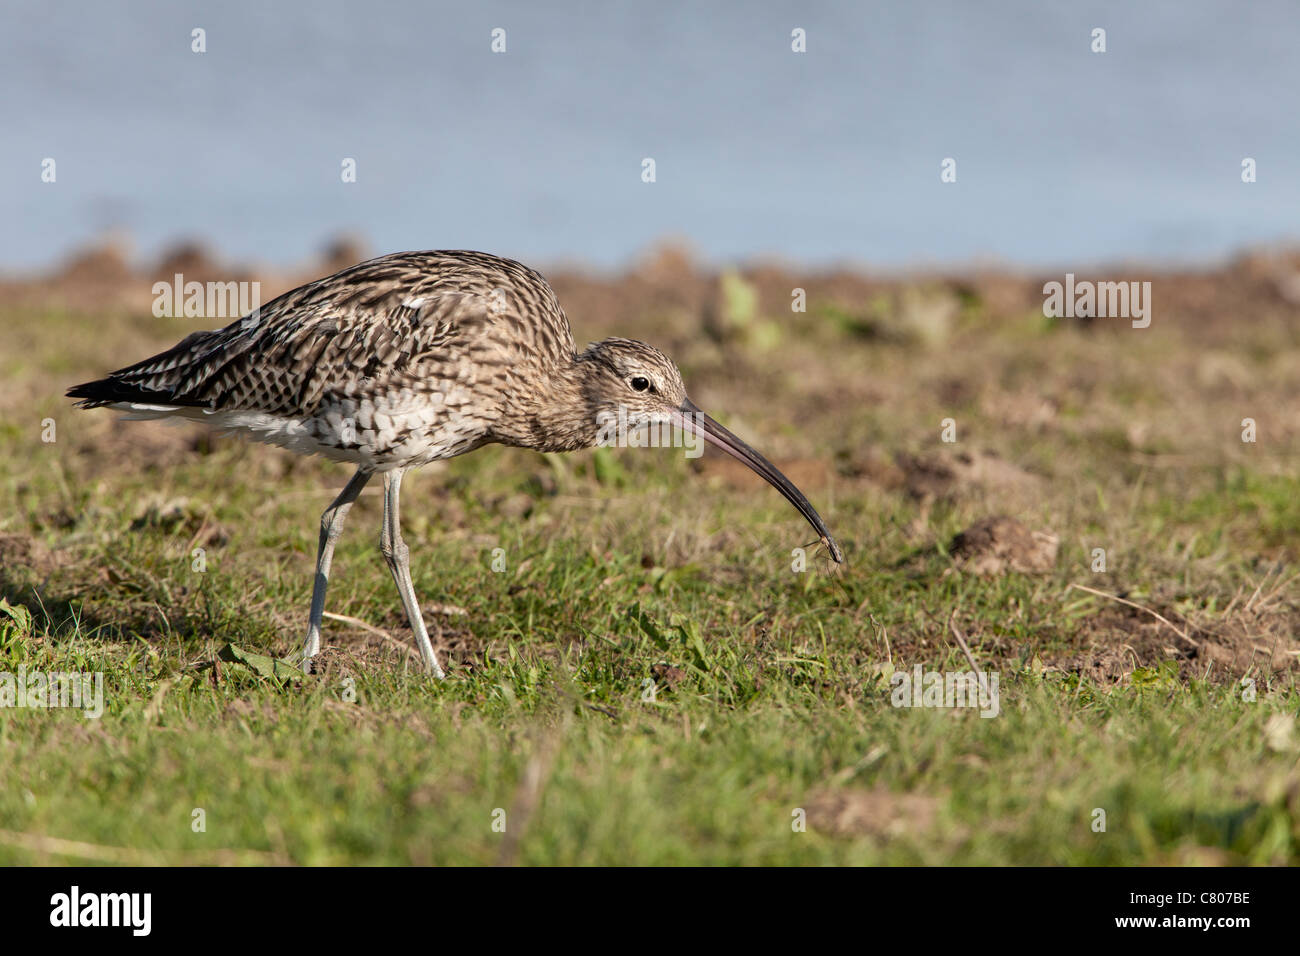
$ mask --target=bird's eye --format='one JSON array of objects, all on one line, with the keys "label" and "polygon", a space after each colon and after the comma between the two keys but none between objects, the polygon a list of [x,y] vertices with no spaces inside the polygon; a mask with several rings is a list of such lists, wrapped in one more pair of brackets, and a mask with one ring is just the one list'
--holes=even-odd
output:
[{"label": "bird's eye", "polygon": [[646,391],[650,386],[650,381],[646,378],[641,376],[637,376],[630,379],[630,384],[633,390],[640,392]]}]

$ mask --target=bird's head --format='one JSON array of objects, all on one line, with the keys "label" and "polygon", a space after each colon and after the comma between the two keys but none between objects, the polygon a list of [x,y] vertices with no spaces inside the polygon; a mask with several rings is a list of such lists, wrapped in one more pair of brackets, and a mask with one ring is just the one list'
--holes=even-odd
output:
[{"label": "bird's head", "polygon": [[601,419],[622,414],[631,428],[662,420],[671,420],[671,414],[687,400],[687,393],[679,371],[671,360],[661,351],[638,341],[620,338],[609,338],[592,345],[578,357],[585,367],[584,390],[588,405]]},{"label": "bird's head", "polygon": [[842,553],[818,513],[794,484],[763,456],[707,415],[689,399],[679,370],[664,353],[636,340],[610,338],[590,345],[578,358],[586,407],[596,420],[598,444],[610,444],[604,437],[613,435],[616,443],[629,432],[649,426],[668,425],[717,447],[749,467],[776,488],[818,532],[819,537],[837,564],[843,561]]}]

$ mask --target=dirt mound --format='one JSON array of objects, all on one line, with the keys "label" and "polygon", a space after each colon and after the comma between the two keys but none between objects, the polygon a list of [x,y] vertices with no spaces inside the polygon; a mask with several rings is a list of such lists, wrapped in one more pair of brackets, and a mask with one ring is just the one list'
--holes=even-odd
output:
[{"label": "dirt mound", "polygon": [[59,566],[57,556],[43,545],[40,541],[28,535],[13,533],[0,533],[0,570],[8,572],[24,568],[32,570],[38,575],[45,575]]},{"label": "dirt mound", "polygon": [[882,838],[893,837],[930,830],[935,824],[939,803],[936,798],[920,794],[898,793],[879,788],[861,789],[827,790],[811,794],[804,804],[808,827],[812,830],[848,837],[866,835]]},{"label": "dirt mound", "polygon": [[1089,645],[1084,653],[1057,661],[1060,670],[1083,675],[1103,686],[1132,680],[1136,672],[1146,672],[1141,678],[1150,682],[1152,671],[1166,665],[1175,669],[1179,678],[1208,680],[1214,683],[1237,682],[1246,675],[1262,681],[1300,669],[1300,608],[1285,600],[1283,589],[1276,585],[1267,593],[1262,586],[1246,601],[1231,604],[1222,615],[1200,621],[1186,619],[1165,601],[1154,601],[1152,606],[1118,603],[1103,608],[1080,623],[1076,633]]},{"label": "dirt mound", "polygon": [[1004,516],[994,516],[980,521],[956,535],[951,543],[950,553],[959,567],[979,575],[995,575],[1013,571],[1025,573],[1039,573],[1050,571],[1055,565],[1059,544],[1058,536],[1044,531],[1032,531],[1015,519]]},{"label": "dirt mound", "polygon": [[953,501],[963,497],[997,495],[1002,498],[1020,500],[1040,494],[1046,481],[989,451],[953,453],[943,451],[922,456],[902,452],[895,458],[903,476],[903,484],[909,496],[918,501]]}]

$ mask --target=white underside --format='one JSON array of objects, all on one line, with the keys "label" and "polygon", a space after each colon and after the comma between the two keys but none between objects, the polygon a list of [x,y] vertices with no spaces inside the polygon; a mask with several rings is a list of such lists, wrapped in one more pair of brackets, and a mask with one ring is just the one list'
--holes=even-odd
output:
[{"label": "white underside", "polygon": [[[174,423],[193,421],[253,441],[274,445],[298,454],[319,456],[365,466],[373,472],[413,466],[462,454],[483,444],[486,430],[482,423],[460,418],[450,421],[443,410],[427,406],[411,408],[341,407],[325,410],[312,419],[293,418],[252,410],[214,411],[202,408],[131,403],[114,403],[110,407],[127,413],[122,420],[169,420]],[[360,446],[347,448],[339,444]]]}]

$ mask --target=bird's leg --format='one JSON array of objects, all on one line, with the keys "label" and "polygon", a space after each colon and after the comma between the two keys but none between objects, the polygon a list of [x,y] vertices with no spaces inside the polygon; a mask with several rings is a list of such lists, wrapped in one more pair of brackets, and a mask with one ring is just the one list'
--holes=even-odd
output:
[{"label": "bird's leg", "polygon": [[425,667],[440,681],[445,675],[438,662],[423,621],[422,614],[414,592],[409,569],[409,550],[401,536],[399,510],[400,488],[403,470],[399,469],[384,473],[384,513],[381,534],[381,551],[392,574],[415,637]]},{"label": "bird's leg", "polygon": [[320,633],[325,597],[335,544],[342,532],[346,516],[351,506],[371,477],[371,473],[359,468],[344,488],[322,515],[316,568],[308,628],[303,655],[304,670],[309,668],[311,659],[320,652]]}]

